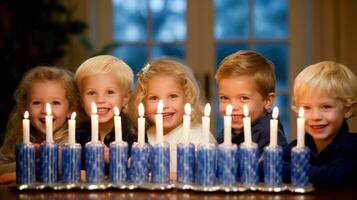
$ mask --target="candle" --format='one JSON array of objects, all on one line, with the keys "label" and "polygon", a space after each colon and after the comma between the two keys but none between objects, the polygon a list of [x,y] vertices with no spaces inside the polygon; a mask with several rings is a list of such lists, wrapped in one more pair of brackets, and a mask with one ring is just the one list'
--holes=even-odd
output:
[{"label": "candle", "polygon": [[98,121],[97,108],[95,103],[93,102],[92,101],[91,107],[92,111],[91,120],[91,138],[92,136],[91,141],[93,142],[97,142],[98,140]]},{"label": "candle", "polygon": [[23,143],[26,144],[30,143],[30,130],[29,121],[28,116],[29,118],[29,113],[30,112],[26,111],[24,113],[24,118],[22,122],[23,126]]},{"label": "candle", "polygon": [[251,121],[249,116],[248,118],[249,112],[249,110],[247,105],[244,105],[243,107],[244,119],[243,117],[244,134],[244,143],[247,145],[251,145],[252,142],[251,137]]},{"label": "candle", "polygon": [[226,116],[224,116],[224,144],[229,144],[233,143],[231,141],[231,123],[232,119],[231,118],[232,108],[231,104],[228,104],[226,107]]},{"label": "candle", "polygon": [[115,141],[118,143],[122,142],[122,128],[120,112],[118,107],[116,105],[114,108],[114,114],[115,114],[114,118],[115,134]]},{"label": "candle", "polygon": [[158,103],[157,110],[157,114],[155,115],[156,131],[156,135],[157,143],[162,143],[163,141],[163,118],[162,114],[163,110],[163,103],[161,99]]},{"label": "candle", "polygon": [[145,131],[145,124],[144,111],[144,107],[142,103],[139,104],[139,110],[138,108],[139,112],[138,125],[138,143],[140,144],[144,144],[145,142],[145,137],[144,139]]},{"label": "candle", "polygon": [[203,138],[204,144],[209,144],[209,136],[210,132],[209,134],[210,126],[210,117],[209,117],[211,110],[210,104],[208,103],[207,103],[204,109],[204,117],[203,115],[202,120],[203,134],[204,140]]},{"label": "candle", "polygon": [[189,103],[186,103],[184,108],[185,112],[185,115],[183,117],[183,138],[184,138],[183,140],[186,145],[189,141],[188,136],[189,138],[189,133],[191,117],[190,114],[191,116],[191,107]]},{"label": "candle", "polygon": [[304,119],[304,110],[301,106],[298,113],[297,126],[297,146],[299,147],[303,147],[305,146],[304,137],[305,132],[304,129],[305,120]]},{"label": "candle", "polygon": [[71,118],[68,121],[68,128],[69,140],[69,144],[73,144],[71,145],[75,144],[75,132],[76,122],[75,120],[76,116],[76,112],[74,112],[71,114]]},{"label": "candle", "polygon": [[46,142],[53,142],[52,129],[53,118],[52,115],[51,111],[51,107],[49,103],[47,103],[46,106],[46,112],[47,114],[45,118],[46,124]]},{"label": "candle", "polygon": [[278,124],[278,119],[277,121],[278,113],[279,111],[277,107],[274,107],[272,115],[273,120],[272,118],[270,121],[270,147],[274,147],[273,148],[277,146],[277,140]]}]

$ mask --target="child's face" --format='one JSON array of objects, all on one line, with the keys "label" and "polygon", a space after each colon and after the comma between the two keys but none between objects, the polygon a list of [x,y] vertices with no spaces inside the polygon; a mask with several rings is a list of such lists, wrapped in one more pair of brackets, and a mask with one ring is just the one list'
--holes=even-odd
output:
[{"label": "child's face", "polygon": [[111,123],[114,115],[114,107],[117,106],[120,110],[124,104],[126,106],[128,99],[128,95],[125,94],[123,90],[120,86],[115,76],[110,74],[99,74],[97,75],[92,75],[85,78],[82,83],[81,94],[81,98],[85,112],[86,112],[87,116],[91,116],[92,112],[91,107],[92,102],[96,103],[97,109],[97,113],[99,117],[99,124]]},{"label": "child's face", "polygon": [[308,92],[301,96],[298,101],[298,105],[304,108],[305,128],[306,132],[312,136],[316,142],[319,142],[323,144],[327,144],[331,143],[334,137],[338,132],[343,122],[344,118],[349,118],[352,113],[350,109],[346,109],[342,102],[336,98],[332,98],[321,92]]},{"label": "child's face", "polygon": [[249,116],[251,117],[252,123],[264,115],[266,109],[271,107],[275,96],[270,96],[264,99],[261,94],[258,92],[257,87],[253,78],[248,76],[237,76],[221,79],[218,83],[218,89],[220,112],[222,116],[226,116],[226,105],[231,104],[233,108],[232,113],[232,129],[243,129],[243,105],[246,104],[249,109]]},{"label": "child's face", "polygon": [[183,88],[180,84],[176,77],[168,75],[163,76],[155,76],[148,81],[147,90],[148,88],[148,94],[145,100],[146,113],[149,120],[155,123],[155,115],[157,111],[157,106],[160,99],[162,100],[164,105],[163,113],[163,125],[165,134],[169,132],[181,124],[183,120],[184,108],[185,101]]},{"label": "child's face", "polygon": [[45,122],[46,110],[46,104],[50,102],[53,119],[53,130],[54,132],[60,128],[66,121],[67,117],[69,113],[69,103],[66,97],[66,91],[61,82],[59,81],[34,81],[30,86],[28,101],[29,102],[28,106],[28,110],[30,115],[31,124],[39,131],[44,134],[46,133],[46,126]]}]

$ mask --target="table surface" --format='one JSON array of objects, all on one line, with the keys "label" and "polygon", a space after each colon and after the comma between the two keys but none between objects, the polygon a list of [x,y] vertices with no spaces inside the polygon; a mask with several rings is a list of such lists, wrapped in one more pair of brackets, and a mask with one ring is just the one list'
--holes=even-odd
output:
[{"label": "table surface", "polygon": [[215,199],[236,200],[245,199],[254,200],[258,199],[271,200],[289,199],[293,200],[326,199],[335,199],[339,200],[352,199],[357,199],[357,189],[333,190],[322,190],[304,194],[299,194],[287,192],[277,193],[251,192],[238,192],[234,193],[216,192],[208,193],[175,190],[159,191],[131,190],[118,190],[112,189],[101,191],[74,190],[60,191],[43,190],[39,191],[19,191],[15,189],[9,188],[7,184],[0,184],[0,198],[4,200],[19,199],[77,199],[100,199],[102,200],[111,199],[172,199],[176,200],[183,199],[203,199],[208,200]]}]

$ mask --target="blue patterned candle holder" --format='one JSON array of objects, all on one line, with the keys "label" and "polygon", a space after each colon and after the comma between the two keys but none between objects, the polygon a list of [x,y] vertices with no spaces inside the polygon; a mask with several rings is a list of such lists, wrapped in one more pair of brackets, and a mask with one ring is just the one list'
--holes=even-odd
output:
[{"label": "blue patterned candle holder", "polygon": [[32,184],[36,182],[36,150],[35,145],[31,143],[26,143],[28,144],[18,144],[16,147],[16,183],[19,184]]},{"label": "blue patterned candle holder", "polygon": [[151,168],[151,179],[152,183],[157,184],[165,184],[169,183],[170,179],[170,147],[168,143],[166,142],[161,142],[163,143],[159,143],[152,146],[151,155],[152,153]]},{"label": "blue patterned candle holder", "polygon": [[109,159],[110,157],[109,166],[109,178],[110,183],[114,184],[118,184],[122,183],[127,182],[127,175],[128,167],[127,163],[128,159],[128,143],[126,142],[121,142],[119,143],[113,142],[110,144],[109,151]]},{"label": "blue patterned candle holder", "polygon": [[52,142],[43,142],[40,146],[40,182],[47,184],[51,184],[56,183],[58,175],[58,145]]},{"label": "blue patterned candle holder", "polygon": [[199,144],[197,150],[197,184],[201,186],[212,186],[216,184],[216,148],[215,144]]},{"label": "blue patterned candle holder", "polygon": [[190,143],[186,144],[180,142],[177,146],[177,182],[181,184],[193,184],[195,180],[195,148],[194,144]]},{"label": "blue patterned candle holder", "polygon": [[274,187],[275,186],[280,186],[282,185],[282,181],[283,157],[283,152],[282,147],[278,146],[274,147],[266,146],[264,149],[264,182],[266,186]]},{"label": "blue patterned candle holder", "polygon": [[98,141],[99,142],[90,142],[86,143],[85,148],[85,155],[86,173],[86,177],[87,183],[92,184],[99,184],[103,183],[104,179],[104,145],[102,142]]},{"label": "blue patterned candle holder", "polygon": [[237,184],[238,176],[237,177],[238,171],[238,150],[237,145],[225,144],[220,144],[218,147],[217,151],[218,155],[217,157],[218,161],[217,168],[217,176],[218,182],[220,185],[227,186],[234,186]]},{"label": "blue patterned candle holder", "polygon": [[148,182],[149,172],[149,159],[151,148],[151,146],[145,143],[146,144],[140,144],[135,142],[132,147],[131,152],[131,159],[129,173],[129,178],[131,182],[138,184],[143,184]]},{"label": "blue patterned candle holder", "polygon": [[81,156],[82,148],[80,144],[67,144],[69,143],[62,145],[62,172],[63,182],[67,184],[75,184],[80,182],[81,161]]},{"label": "blue patterned candle holder", "polygon": [[240,173],[240,179],[241,183],[245,186],[255,186],[259,183],[258,164],[259,155],[258,150],[258,145],[255,143],[251,143],[251,145],[247,145],[243,142],[240,146],[239,153]]},{"label": "blue patterned candle holder", "polygon": [[309,162],[310,158],[310,149],[307,147],[293,147],[291,151],[291,184],[295,187],[306,187],[310,185],[309,178],[309,171],[310,166]]}]

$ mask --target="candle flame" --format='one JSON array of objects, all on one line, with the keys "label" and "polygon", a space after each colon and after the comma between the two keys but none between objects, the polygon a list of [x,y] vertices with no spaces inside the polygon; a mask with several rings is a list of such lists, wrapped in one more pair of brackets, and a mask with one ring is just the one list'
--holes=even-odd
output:
[{"label": "candle flame", "polygon": [[29,113],[30,112],[26,111],[24,113],[24,118],[27,119],[29,118]]},{"label": "candle flame", "polygon": [[209,103],[207,103],[204,109],[204,114],[205,116],[209,116],[211,111],[211,107]]},{"label": "candle flame", "polygon": [[226,107],[226,115],[229,116],[232,114],[232,105],[230,104],[229,103]]},{"label": "candle flame", "polygon": [[72,112],[71,117],[71,118],[73,121],[76,117],[76,112]]},{"label": "candle flame", "polygon": [[186,103],[184,108],[185,112],[185,115],[190,115],[191,113],[191,107],[189,103]]},{"label": "candle flame", "polygon": [[300,107],[298,114],[299,117],[302,118],[304,117],[304,111],[303,107]]},{"label": "candle flame", "polygon": [[144,116],[144,111],[145,113],[144,108],[144,107],[143,103],[140,103],[139,106],[139,116],[142,117]]},{"label": "candle flame", "polygon": [[163,101],[161,100],[159,100],[157,108],[157,114],[161,114],[163,111]]},{"label": "candle flame", "polygon": [[93,101],[91,105],[92,114],[96,114],[97,112],[97,108],[95,103]]},{"label": "candle flame", "polygon": [[119,108],[116,106],[114,108],[114,112],[115,116],[119,116],[120,114]]},{"label": "candle flame", "polygon": [[49,103],[46,103],[46,111],[47,115],[51,115],[52,111],[51,113],[51,107]]},{"label": "candle flame", "polygon": [[245,104],[244,103],[243,109],[243,113],[245,117],[248,117],[249,113],[249,110],[247,105]]},{"label": "candle flame", "polygon": [[272,115],[273,119],[277,119],[278,118],[279,110],[277,106],[275,106],[273,110],[273,111]]}]

